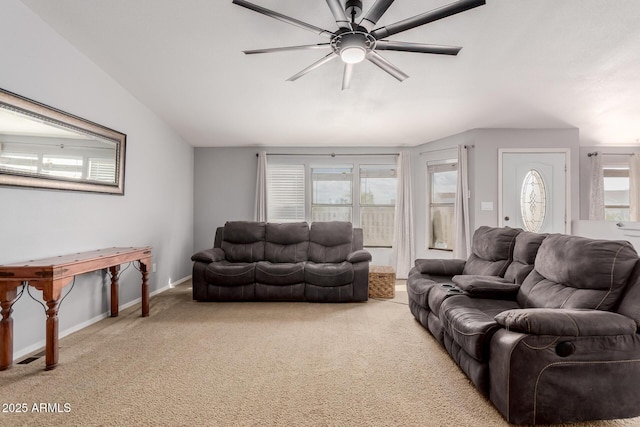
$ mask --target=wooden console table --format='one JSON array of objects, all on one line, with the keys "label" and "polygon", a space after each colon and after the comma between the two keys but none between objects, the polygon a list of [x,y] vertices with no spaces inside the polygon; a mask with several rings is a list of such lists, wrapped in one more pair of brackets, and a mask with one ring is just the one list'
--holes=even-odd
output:
[{"label": "wooden console table", "polygon": [[63,288],[71,282],[76,275],[108,268],[111,275],[111,317],[118,317],[118,297],[120,264],[138,261],[142,277],[142,317],[149,316],[148,272],[151,258],[151,247],[139,247],[137,248],[112,248],[80,253],[0,266],[0,301],[2,318],[0,322],[0,371],[9,368],[13,362],[13,319],[11,318],[12,308],[17,296],[17,291],[24,282],[43,292],[43,299],[46,304],[46,370],[54,369],[58,362],[58,308]]}]

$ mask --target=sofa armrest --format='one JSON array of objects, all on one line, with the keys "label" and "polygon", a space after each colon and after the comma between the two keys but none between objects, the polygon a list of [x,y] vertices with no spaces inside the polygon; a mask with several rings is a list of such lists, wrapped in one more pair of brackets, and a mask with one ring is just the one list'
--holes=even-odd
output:
[{"label": "sofa armrest", "polygon": [[353,263],[364,262],[368,262],[372,260],[372,256],[371,255],[368,251],[361,249],[362,250],[357,250],[352,252],[347,255],[346,261]]},{"label": "sofa armrest", "polygon": [[534,335],[573,336],[577,337],[594,336],[604,336],[631,335],[637,333],[637,326],[634,320],[617,313],[598,310],[563,309],[552,309],[538,308],[536,309],[523,309],[507,310],[495,316],[496,322],[508,330]]},{"label": "sofa armrest", "polygon": [[417,259],[415,262],[415,267],[420,273],[441,276],[452,276],[462,274],[466,263],[466,261],[461,259]]},{"label": "sofa armrest", "polygon": [[503,278],[496,276],[466,275],[457,275],[452,277],[452,282],[460,289],[466,292],[470,297],[481,298],[503,298],[513,299],[517,295],[520,285],[515,284]]},{"label": "sofa armrest", "polygon": [[225,260],[225,255],[224,251],[220,248],[214,248],[212,249],[208,249],[195,253],[191,258],[192,261],[196,261],[208,263]]}]

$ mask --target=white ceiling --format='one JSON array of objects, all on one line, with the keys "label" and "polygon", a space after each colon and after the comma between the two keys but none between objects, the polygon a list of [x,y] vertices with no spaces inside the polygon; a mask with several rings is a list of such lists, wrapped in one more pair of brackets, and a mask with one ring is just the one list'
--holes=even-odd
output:
[{"label": "white ceiling", "polygon": [[[350,90],[341,91],[342,64],[335,60],[292,83],[285,80],[326,54],[321,51],[297,51],[245,56],[241,50],[327,42],[325,38],[233,4],[231,0],[21,0],[27,6],[170,125],[192,146],[412,146],[475,128],[500,127],[579,127],[581,144],[638,145],[640,133],[640,0],[488,0],[484,6],[392,36],[391,40],[463,46],[458,57],[388,51],[381,54],[411,76],[402,84],[369,62],[357,64]],[[331,31],[337,28],[325,0],[250,0],[259,5]],[[396,0],[376,26],[382,26],[449,4],[453,0]],[[364,0],[365,12],[374,0]]]}]

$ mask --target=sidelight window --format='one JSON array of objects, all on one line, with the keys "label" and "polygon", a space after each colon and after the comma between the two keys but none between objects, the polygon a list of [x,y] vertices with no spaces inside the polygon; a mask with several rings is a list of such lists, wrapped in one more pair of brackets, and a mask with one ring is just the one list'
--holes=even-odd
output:
[{"label": "sidelight window", "polygon": [[429,200],[430,218],[429,225],[430,229],[429,236],[429,249],[436,249],[452,251],[454,247],[455,235],[455,203],[457,183],[457,160],[443,160],[445,161],[429,162],[427,165],[427,169],[429,181]]}]

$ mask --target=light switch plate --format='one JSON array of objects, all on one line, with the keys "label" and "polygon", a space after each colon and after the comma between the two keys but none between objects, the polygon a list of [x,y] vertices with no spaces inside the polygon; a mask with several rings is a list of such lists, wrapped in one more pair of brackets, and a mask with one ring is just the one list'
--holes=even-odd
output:
[{"label": "light switch plate", "polygon": [[493,202],[481,202],[481,210],[484,211],[493,211]]}]

